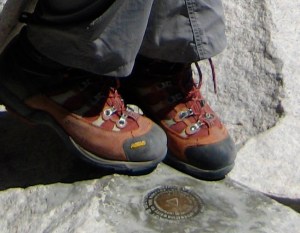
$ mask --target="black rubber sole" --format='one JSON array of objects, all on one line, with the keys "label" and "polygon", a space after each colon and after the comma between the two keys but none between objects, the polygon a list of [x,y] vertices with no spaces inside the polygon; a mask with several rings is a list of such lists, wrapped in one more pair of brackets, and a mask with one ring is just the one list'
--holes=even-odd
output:
[{"label": "black rubber sole", "polygon": [[234,163],[220,169],[216,170],[205,170],[183,162],[172,156],[169,151],[168,153],[164,161],[164,162],[170,166],[175,168],[176,169],[192,176],[199,179],[203,180],[214,181],[224,179],[227,174],[233,169],[234,165]]},{"label": "black rubber sole", "polygon": [[[10,113],[12,112],[19,117],[24,119],[29,122],[35,124],[45,125],[49,127],[54,130],[63,141],[66,146],[70,152],[86,162],[97,167],[113,172],[132,175],[139,175],[148,173],[154,170],[157,166],[164,158],[164,156],[154,161],[138,162],[115,161],[111,160],[107,160],[99,157],[87,151],[75,143],[69,135],[67,135],[57,122],[53,119],[51,115],[43,111],[33,109],[29,107],[25,104],[20,99],[4,86],[0,83],[0,103],[4,105]],[[166,150],[165,154],[168,152]]]}]

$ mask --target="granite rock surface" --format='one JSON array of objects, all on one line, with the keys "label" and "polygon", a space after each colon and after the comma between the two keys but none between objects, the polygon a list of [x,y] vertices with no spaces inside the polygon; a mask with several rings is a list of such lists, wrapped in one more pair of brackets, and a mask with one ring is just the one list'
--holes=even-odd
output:
[{"label": "granite rock surface", "polygon": [[[1,207],[0,214],[0,229],[3,233],[14,232],[18,233],[29,232],[40,232],[73,233],[86,232],[121,233],[126,232],[135,233],[166,232],[178,233],[187,232],[191,233],[206,232],[220,233],[224,232],[259,233],[277,233],[284,232],[297,233],[300,226],[300,215],[288,208],[281,205],[259,193],[250,190],[228,179],[218,182],[204,182],[179,173],[165,165],[161,164],[155,171],[149,175],[137,177],[131,177],[116,175],[108,176],[101,179],[87,181],[70,184],[39,185],[24,189],[11,189],[1,193],[0,198]],[[152,214],[143,207],[148,193],[158,188],[162,188],[166,186],[181,187],[197,194],[203,207],[200,213],[191,218],[176,220],[167,220]],[[183,208],[190,203],[179,202],[178,205]]]},{"label": "granite rock surface", "polygon": [[[299,144],[300,136],[300,74],[298,57],[300,57],[300,1],[265,0],[257,1],[239,0],[235,1],[223,0],[227,22],[228,48],[214,59],[218,78],[218,96],[213,95],[209,69],[206,62],[201,62],[206,80],[203,90],[209,101],[228,127],[239,149],[236,165],[228,180],[211,183],[194,180],[162,165],[151,175],[140,177],[112,176],[103,177],[110,174],[91,167],[72,157],[54,133],[45,127],[29,127],[4,114],[0,118],[0,191],[0,203],[2,207],[0,226],[0,232],[95,232],[102,228],[104,232],[120,232],[121,226],[130,226],[137,223],[138,228],[128,232],[158,232],[163,229],[172,230],[177,227],[185,232],[195,232],[193,223],[203,228],[203,232],[298,232],[300,215],[243,186],[247,186],[276,198],[296,200],[299,206],[300,194]],[[172,226],[159,222],[156,227],[154,220],[143,211],[141,203],[148,190],[165,184],[184,185],[194,189],[208,204],[208,215],[204,215],[188,223],[189,228],[181,228],[184,224]],[[0,0],[0,50],[17,29],[17,17],[23,8],[30,9],[35,1]],[[217,221],[221,222],[223,228],[217,229],[209,225]],[[228,204],[226,208],[218,202],[218,198]],[[132,189],[127,191],[129,182]],[[217,197],[212,200],[208,196]]]},{"label": "granite rock surface", "polygon": [[[257,122],[262,131],[248,140],[246,144],[240,149],[236,163],[236,167],[230,175],[230,177],[250,187],[273,196],[297,200],[299,206],[300,194],[300,177],[299,158],[300,148],[299,144],[300,138],[300,81],[299,60],[296,58],[300,56],[300,1],[293,1],[265,0],[263,1],[224,1],[229,25],[229,48],[222,56],[229,56],[238,47],[234,54],[234,64],[238,64],[234,70],[241,70],[239,75],[240,82],[236,77],[234,82],[239,82],[242,87],[236,91],[248,99],[242,103],[250,110],[245,114],[244,109],[237,106],[232,118],[246,117],[250,125],[246,129],[251,128],[250,123],[252,117],[252,126],[257,129]],[[251,58],[252,62],[248,63],[245,57]],[[237,95],[232,99],[240,99]],[[226,74],[230,74],[229,67]],[[227,62],[227,58],[221,58]]]}]

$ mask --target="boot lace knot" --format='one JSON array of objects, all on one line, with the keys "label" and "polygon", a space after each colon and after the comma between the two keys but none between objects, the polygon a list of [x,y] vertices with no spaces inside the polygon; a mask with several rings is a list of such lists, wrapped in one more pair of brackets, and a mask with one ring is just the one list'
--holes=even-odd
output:
[{"label": "boot lace knot", "polygon": [[[196,122],[188,126],[186,130],[186,133],[190,135],[190,134],[194,134],[198,132],[204,125],[208,128],[210,128],[213,124],[214,114],[210,113],[204,108],[206,103],[200,92],[200,89],[202,85],[202,73],[200,67],[198,63],[195,63],[196,68],[198,75],[198,82],[194,81],[196,80],[193,76],[193,84],[187,94],[184,102],[186,103],[187,109],[187,110],[179,112],[178,116],[182,120],[185,118],[190,117],[194,117],[194,118]],[[213,82],[214,84],[214,92],[217,93],[216,82],[216,78],[215,73],[214,66],[211,59],[209,59],[210,66],[211,66]]]},{"label": "boot lace knot", "polygon": [[108,96],[107,103],[107,104],[111,107],[104,110],[103,115],[104,120],[108,120],[113,114],[117,114],[119,118],[120,119],[116,122],[116,126],[119,128],[125,128],[127,124],[128,118],[130,118],[136,121],[140,117],[138,116],[143,115],[143,113],[140,108],[135,105],[126,105],[125,106],[124,101],[116,88],[110,88],[110,92]]}]

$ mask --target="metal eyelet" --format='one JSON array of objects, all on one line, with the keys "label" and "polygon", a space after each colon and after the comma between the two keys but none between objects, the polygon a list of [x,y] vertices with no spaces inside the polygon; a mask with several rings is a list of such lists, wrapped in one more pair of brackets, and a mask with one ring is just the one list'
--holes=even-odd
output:
[{"label": "metal eyelet", "polygon": [[194,113],[192,109],[188,109],[187,111],[183,111],[179,113],[179,117],[182,119],[188,117],[192,115],[194,115]]},{"label": "metal eyelet", "polygon": [[103,118],[104,120],[108,120],[116,111],[115,107],[110,108],[106,109],[105,109],[103,113]]},{"label": "metal eyelet", "polygon": [[214,118],[214,115],[210,113],[205,113],[205,118],[209,120],[210,120]]},{"label": "metal eyelet", "polygon": [[117,127],[121,129],[125,127],[127,124],[127,120],[126,120],[128,116],[124,114],[122,114],[122,115],[118,121],[116,125]]},{"label": "metal eyelet", "polygon": [[183,119],[188,117],[194,115],[194,113],[192,109],[187,109],[186,111],[182,111],[177,114],[175,118],[175,121],[182,121]]},{"label": "metal eyelet", "polygon": [[186,128],[186,133],[187,135],[191,135],[196,133],[200,130],[202,125],[203,125],[205,124],[199,121],[197,122],[194,124],[193,124]]}]

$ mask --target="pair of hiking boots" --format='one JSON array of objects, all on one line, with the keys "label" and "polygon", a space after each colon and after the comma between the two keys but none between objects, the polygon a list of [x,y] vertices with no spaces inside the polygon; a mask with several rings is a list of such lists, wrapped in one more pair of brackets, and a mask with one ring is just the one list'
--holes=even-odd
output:
[{"label": "pair of hiking boots", "polygon": [[[96,75],[80,70],[65,67],[39,54],[21,32],[17,37],[12,40],[1,55],[0,60],[0,103],[4,104],[8,110],[34,123],[48,125],[54,129],[71,149],[82,158],[102,168],[109,169],[122,173],[139,174],[153,170],[162,160],[174,167],[198,178],[209,180],[215,180],[223,178],[233,167],[236,154],[235,146],[226,129],[200,93],[200,89],[202,82],[202,73],[197,63],[196,67],[199,75],[198,82],[194,79],[190,64],[174,64],[143,58],[138,58],[131,76],[123,79],[117,79]],[[146,114],[136,105],[130,104],[125,104],[121,92],[125,99],[137,103],[144,110]]]}]

